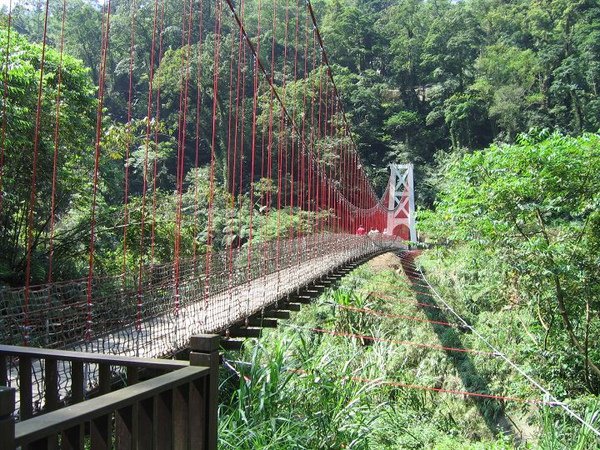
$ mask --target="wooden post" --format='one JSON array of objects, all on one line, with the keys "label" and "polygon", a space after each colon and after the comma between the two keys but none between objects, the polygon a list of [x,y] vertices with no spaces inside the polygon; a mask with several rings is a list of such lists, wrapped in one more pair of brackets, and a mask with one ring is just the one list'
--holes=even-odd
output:
[{"label": "wooden post", "polygon": [[59,404],[58,377],[58,367],[57,360],[47,358],[45,361],[45,389],[46,411],[52,411],[58,409]]},{"label": "wooden post", "polygon": [[19,384],[20,416],[20,420],[22,421],[32,417],[33,413],[32,390],[32,362],[30,357],[22,355],[19,359]]},{"label": "wooden post", "polygon": [[[189,430],[200,429],[205,430],[202,436],[190,433],[191,440],[189,448],[196,449],[216,450],[217,446],[217,430],[218,396],[219,370],[220,360],[219,355],[220,335],[198,335],[192,337],[190,341],[190,365],[195,366],[202,366],[210,368],[210,374],[203,389],[197,386],[199,397],[202,404],[195,405],[192,398],[190,398],[190,419]],[[195,414],[193,410],[196,407],[205,414]],[[189,397],[195,397],[191,391]],[[205,423],[194,423],[198,421],[202,421]]]},{"label": "wooden post", "polygon": [[171,408],[170,410],[171,414],[169,418],[172,424],[172,439],[167,446],[166,444],[163,448],[171,450],[189,450],[192,446],[192,441],[189,430],[191,419],[190,410],[194,407],[190,403],[190,392],[193,388],[186,384],[177,387],[170,391]]},{"label": "wooden post", "polygon": [[0,443],[2,444],[2,448],[10,449],[11,450],[15,448],[15,423],[13,415],[15,407],[15,389],[2,386],[0,386]]},{"label": "wooden post", "polygon": [[130,450],[134,448],[134,437],[137,436],[137,431],[134,426],[136,423],[133,415],[137,416],[137,409],[135,414],[133,405],[129,405],[117,410],[115,414],[115,449],[120,450]]},{"label": "wooden post", "polygon": [[109,393],[111,390],[111,371],[110,364],[99,364],[99,392],[101,395]]},{"label": "wooden post", "polygon": [[7,358],[9,358],[5,355],[0,353],[0,386],[5,386],[7,385],[8,377],[8,363]]}]

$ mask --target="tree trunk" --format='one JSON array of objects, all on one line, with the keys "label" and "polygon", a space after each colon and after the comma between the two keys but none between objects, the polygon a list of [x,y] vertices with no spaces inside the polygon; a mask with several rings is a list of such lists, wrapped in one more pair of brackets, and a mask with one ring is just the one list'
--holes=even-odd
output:
[{"label": "tree trunk", "polygon": [[600,376],[600,368],[593,363],[588,356],[588,349],[586,348],[580,343],[575,334],[564,302],[564,293],[558,275],[553,275],[556,293],[556,297],[559,309],[559,313],[572,343],[584,357],[587,365],[588,363],[590,368],[597,376]]},{"label": "tree trunk", "polygon": [[[590,359],[588,355],[588,348],[580,343],[574,331],[568,312],[566,308],[564,291],[561,284],[559,276],[555,273],[553,277],[557,302],[561,318],[566,329],[572,344],[577,348],[584,358],[586,363],[597,376],[600,376],[600,369]],[[542,234],[549,248],[551,244],[550,239],[546,230],[545,222],[539,209],[536,209],[536,213],[539,225],[540,225]],[[554,268],[557,266],[551,254],[547,256],[550,266]]]}]

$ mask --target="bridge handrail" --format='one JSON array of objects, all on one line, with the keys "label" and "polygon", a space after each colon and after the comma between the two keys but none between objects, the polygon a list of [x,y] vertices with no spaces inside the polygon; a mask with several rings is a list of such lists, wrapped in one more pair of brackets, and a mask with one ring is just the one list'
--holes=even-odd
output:
[{"label": "bridge handrail", "polygon": [[[19,448],[59,448],[73,448],[86,449],[86,436],[90,439],[92,448],[110,448],[114,445],[118,448],[163,448],[202,449],[216,449],[217,435],[217,400],[219,355],[218,350],[220,337],[216,335],[198,335],[190,339],[190,361],[169,365],[175,370],[112,392],[105,392],[94,398],[15,423],[13,412],[15,408],[15,389],[0,386],[0,441],[3,449],[12,450]],[[40,354],[9,347],[8,351],[19,354],[27,359],[45,354],[50,358],[62,355],[73,358],[73,352],[40,350]],[[115,359],[130,365],[136,361],[140,363],[139,367],[157,363],[156,360],[106,356],[101,363],[119,365]],[[85,356],[76,360],[81,362]]]},{"label": "bridge handrail", "polygon": [[[140,408],[144,408],[143,400],[152,399],[168,391],[173,392],[183,385],[193,383],[206,376],[210,373],[210,368],[189,366],[160,376],[95,398],[72,406],[67,411],[59,410],[18,423],[15,427],[15,445],[19,447],[62,432],[77,434],[82,432],[78,429],[82,423],[91,422],[93,427],[96,420],[104,417],[110,421],[113,414],[133,405],[138,404]],[[144,413],[152,413],[152,406],[146,405],[147,411]],[[148,433],[149,430],[140,430],[141,433]],[[189,439],[188,435],[180,438]],[[160,427],[167,424],[156,424]],[[190,405],[185,405],[187,409]],[[78,442],[79,437],[75,437]]]},{"label": "bridge handrail", "polygon": [[[0,360],[8,356],[19,357],[27,357],[35,359],[49,359],[65,361],[98,364],[107,364],[125,367],[135,367],[147,369],[166,370],[175,370],[190,366],[188,361],[132,357],[76,351],[6,345],[0,345]],[[3,363],[0,361],[0,369]],[[0,373],[0,385],[2,380]]]},{"label": "bridge handrail", "polygon": [[[63,407],[65,403],[77,403],[86,399],[89,395],[110,393],[115,377],[114,367],[124,368],[121,373],[126,372],[127,384],[137,383],[141,371],[148,370],[160,373],[181,369],[189,366],[189,362],[162,359],[141,358],[84,352],[4,345],[0,345],[0,386],[6,386],[17,381],[19,394],[18,399],[19,419],[24,420]],[[32,375],[38,374],[39,380]],[[71,381],[69,387],[67,380]]]}]

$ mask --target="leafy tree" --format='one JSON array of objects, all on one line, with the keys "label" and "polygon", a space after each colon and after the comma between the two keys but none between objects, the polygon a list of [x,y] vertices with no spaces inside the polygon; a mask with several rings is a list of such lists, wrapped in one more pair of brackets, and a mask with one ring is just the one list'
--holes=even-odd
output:
[{"label": "leafy tree", "polygon": [[427,23],[429,15],[422,0],[401,1],[389,8],[387,15],[382,17],[381,21],[384,28],[386,39],[389,39],[389,48],[391,52],[390,61],[395,80],[406,90],[420,86],[426,83],[426,73],[422,69],[421,64],[424,48],[424,42],[428,28]]},{"label": "leafy tree", "polygon": [[513,284],[533,313],[539,307],[545,314],[537,314],[542,328],[557,339],[553,347],[558,353],[575,349],[579,359],[569,362],[581,368],[582,381],[594,392],[598,392],[600,376],[600,355],[593,343],[599,338],[600,324],[597,320],[599,283],[597,276],[598,210],[600,203],[597,186],[600,181],[600,135],[589,134],[574,138],[558,134],[520,137],[518,145],[495,145],[486,150],[452,159],[444,174],[446,180],[435,211],[426,223],[429,230],[436,237],[449,239],[456,245],[471,247],[473,260],[484,264],[485,259],[497,261],[496,267],[503,268],[507,283]]},{"label": "leafy tree", "polygon": [[[50,221],[55,148],[54,131],[58,120],[60,131],[57,153],[55,197],[56,201],[54,215],[59,217],[76,202],[89,203],[90,183],[89,171],[93,166],[93,141],[96,102],[94,98],[95,90],[88,71],[80,61],[66,54],[62,56],[53,48],[46,48],[46,53],[42,83],[41,112],[40,116],[35,204],[31,205],[32,168],[34,161],[34,149],[37,103],[40,78],[41,45],[29,43],[24,37],[12,30],[9,44],[7,28],[0,27],[0,48],[10,48],[8,63],[2,58],[1,71],[6,77],[8,88],[4,106],[6,110],[6,131],[3,143],[4,163],[2,170],[2,203],[0,211],[0,239],[1,243],[0,278],[3,282],[14,284],[23,282],[28,234],[32,235],[33,281],[42,280],[45,276],[48,247],[48,229]],[[69,232],[56,243],[55,256],[60,257],[61,251],[68,251]],[[60,78],[60,117],[55,115]],[[32,230],[28,221],[29,209],[33,209]]]},{"label": "leafy tree", "polygon": [[327,7],[323,22],[323,31],[332,60],[356,73],[360,73],[368,69],[376,69],[378,55],[374,52],[380,38],[373,25],[373,16],[370,11],[355,5],[354,2],[346,2],[342,0],[335,0]]},{"label": "leafy tree", "polygon": [[444,111],[445,121],[450,131],[450,135],[453,148],[459,148],[462,146],[473,148],[475,134],[475,130],[485,127],[485,108],[482,101],[475,95],[468,93],[456,93],[444,102]]},{"label": "leafy tree", "polygon": [[490,117],[495,119],[497,123],[497,128],[505,131],[507,139],[512,141],[518,131],[527,129],[534,124],[540,125],[539,117],[532,114],[531,108],[539,107],[542,102],[542,95],[539,91],[539,81],[540,68],[535,54],[531,49],[524,50],[514,47],[501,44],[487,46],[476,62],[477,78],[473,87],[481,96],[487,104]]}]

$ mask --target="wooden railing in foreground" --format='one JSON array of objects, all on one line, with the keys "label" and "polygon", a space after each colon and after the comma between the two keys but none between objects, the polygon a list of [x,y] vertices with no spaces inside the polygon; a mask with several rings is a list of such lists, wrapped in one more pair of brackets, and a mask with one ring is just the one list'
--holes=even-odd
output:
[{"label": "wooden railing in foreground", "polygon": [[[190,362],[179,361],[116,357],[105,355],[4,346],[0,346],[0,354],[5,361],[7,356],[18,357],[21,369],[31,367],[31,359],[43,359],[45,363],[45,401],[48,409],[60,407],[58,388],[53,375],[58,361],[70,361],[73,368],[72,377],[80,377],[80,364],[99,364],[98,396],[84,401],[80,392],[71,392],[69,404],[59,409],[15,422],[14,415],[16,389],[0,387],[0,448],[5,449],[93,449],[215,449],[217,442],[217,401],[219,356],[218,351],[220,335],[193,336],[190,343]],[[111,366],[127,366],[128,386],[111,392]],[[26,398],[32,391],[31,386],[23,388],[24,384],[31,384],[31,380],[20,373],[20,411],[30,411]],[[170,371],[144,381],[136,382],[141,369]],[[80,384],[78,380],[72,383],[74,391]]]}]

